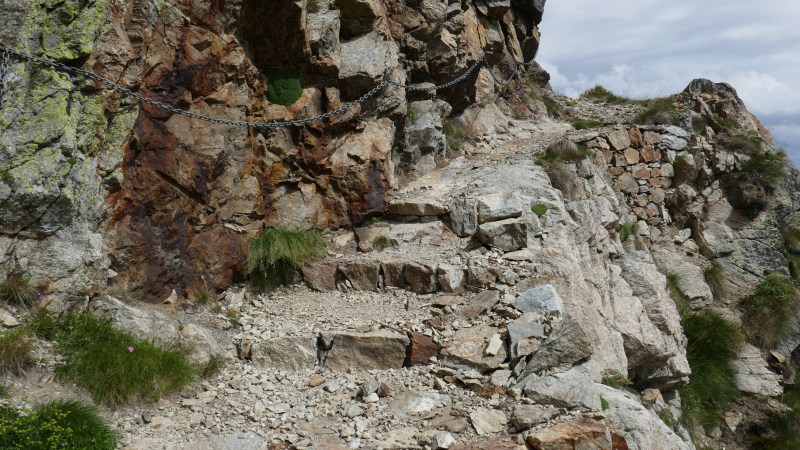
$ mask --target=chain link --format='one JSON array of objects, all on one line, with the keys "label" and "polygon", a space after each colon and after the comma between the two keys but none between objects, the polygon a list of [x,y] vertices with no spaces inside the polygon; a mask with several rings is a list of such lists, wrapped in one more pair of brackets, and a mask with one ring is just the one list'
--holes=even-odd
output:
[{"label": "chain link", "polygon": [[[463,73],[459,76],[448,82],[438,85],[429,86],[398,83],[390,79],[387,70],[381,82],[357,99],[344,104],[338,108],[317,116],[293,120],[256,122],[226,119],[198,114],[183,109],[177,108],[120,85],[93,72],[70,66],[48,58],[35,56],[8,48],[0,45],[3,53],[0,63],[0,106],[2,106],[3,97],[9,76],[8,62],[10,55],[23,59],[50,66],[66,73],[76,74],[99,83],[111,90],[136,99],[141,102],[186,117],[211,123],[238,127],[259,128],[275,128],[287,126],[298,126],[325,120],[333,116],[341,114],[364,102],[375,95],[388,85],[404,88],[408,91],[428,91],[445,89],[459,83],[465,79],[481,65],[488,65],[484,54]],[[489,70],[492,76],[498,84],[505,85],[509,84],[518,73],[520,66],[529,66],[532,62],[526,63],[516,62],[514,71],[507,80],[500,80]]]},{"label": "chain link", "polygon": [[2,56],[0,62],[0,109],[3,105],[5,100],[5,95],[7,87],[10,81],[9,62],[9,51],[3,47]]}]

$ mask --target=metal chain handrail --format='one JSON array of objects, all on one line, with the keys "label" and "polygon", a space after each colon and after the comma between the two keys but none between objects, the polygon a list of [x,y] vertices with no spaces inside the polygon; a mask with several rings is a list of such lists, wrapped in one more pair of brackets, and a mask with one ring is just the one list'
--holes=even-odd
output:
[{"label": "metal chain handrail", "polygon": [[[357,99],[344,104],[340,107],[317,116],[293,120],[255,122],[226,119],[198,114],[172,106],[120,85],[91,71],[70,66],[54,60],[25,53],[0,45],[2,56],[0,63],[0,108],[2,106],[8,78],[9,68],[8,64],[10,55],[23,59],[50,66],[64,72],[76,74],[99,83],[112,90],[124,95],[134,98],[143,103],[194,119],[219,124],[239,127],[258,128],[275,128],[289,126],[305,125],[314,122],[323,121],[335,115],[341,114],[372,97],[388,85],[400,87],[410,91],[428,91],[448,88],[462,81],[479,67],[487,62],[484,54],[461,75],[448,82],[438,85],[427,86],[420,84],[416,85],[399,83],[388,78],[388,69],[381,82]],[[496,83],[506,86],[519,72],[520,66],[526,66],[532,64],[532,59],[529,63],[515,61],[515,67],[510,76],[507,80],[500,80],[489,70]]]}]

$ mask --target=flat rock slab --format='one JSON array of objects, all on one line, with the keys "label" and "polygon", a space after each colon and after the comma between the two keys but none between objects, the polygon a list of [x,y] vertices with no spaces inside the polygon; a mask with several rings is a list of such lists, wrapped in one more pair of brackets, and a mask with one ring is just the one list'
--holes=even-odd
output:
[{"label": "flat rock slab", "polygon": [[420,365],[426,365],[430,363],[430,358],[438,355],[438,347],[431,336],[428,336],[420,333],[410,332],[409,335],[410,343],[405,363],[407,366]]},{"label": "flat rock slab", "polygon": [[251,358],[254,365],[270,368],[289,370],[300,370],[314,368],[317,364],[317,350],[315,339],[310,337],[281,337],[267,340],[263,342],[252,343],[252,354]]},{"label": "flat rock slab", "polygon": [[570,449],[593,450],[612,450],[611,437],[609,430],[605,423],[589,418],[584,418],[574,421],[561,423],[542,431],[527,436],[527,441],[535,450],[555,450]]},{"label": "flat rock slab", "polygon": [[359,371],[376,369],[380,370],[396,368],[401,368],[406,357],[406,350],[409,343],[408,337],[399,333],[384,330],[370,333],[321,333],[321,339],[323,346],[324,354],[322,359],[324,367],[335,371],[346,371],[350,369]]},{"label": "flat rock slab", "polygon": [[506,359],[507,353],[505,346],[500,347],[496,355],[489,356],[485,353],[490,340],[500,330],[485,324],[469,328],[461,329],[456,332],[453,341],[442,352],[443,365],[464,369],[474,369],[482,372],[498,368]]},{"label": "flat rock slab", "polygon": [[538,378],[533,376],[522,381],[524,395],[539,404],[568,408],[579,406],[588,408],[595,411],[599,411],[601,407],[600,396],[589,374],[588,368],[581,366],[575,366],[567,372]]},{"label": "flat rock slab", "polygon": [[735,373],[737,386],[741,391],[753,394],[771,397],[779,396],[784,392],[780,384],[782,380],[781,376],[769,370],[766,359],[762,356],[760,350],[750,344],[744,344],[737,358],[731,361],[731,365]]},{"label": "flat rock slab", "polygon": [[513,303],[514,307],[523,312],[532,312],[545,315],[561,315],[563,311],[563,302],[554,287],[550,283],[527,290],[521,293]]},{"label": "flat rock slab", "polygon": [[502,411],[485,408],[478,408],[469,414],[470,420],[477,434],[482,435],[498,433],[506,430],[508,420],[506,416]]}]

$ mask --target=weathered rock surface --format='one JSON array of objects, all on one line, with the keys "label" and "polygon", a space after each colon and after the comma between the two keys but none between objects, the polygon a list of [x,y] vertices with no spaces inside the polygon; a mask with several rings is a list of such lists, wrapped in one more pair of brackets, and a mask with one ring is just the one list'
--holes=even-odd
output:
[{"label": "weathered rock surface", "polygon": [[321,336],[324,353],[321,359],[323,367],[336,371],[345,371],[349,369],[361,371],[365,370],[398,368],[402,367],[406,356],[406,349],[410,340],[404,335],[389,331],[380,331],[369,333],[343,333],[325,334]]}]

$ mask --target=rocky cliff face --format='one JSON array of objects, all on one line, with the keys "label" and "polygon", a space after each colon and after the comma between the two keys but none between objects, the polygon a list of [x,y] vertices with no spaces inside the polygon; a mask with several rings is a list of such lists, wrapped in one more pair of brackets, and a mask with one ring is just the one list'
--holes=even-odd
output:
[{"label": "rocky cliff face", "polygon": [[[389,85],[348,112],[300,127],[257,129],[206,123],[132,100],[84,79],[12,58],[0,121],[0,275],[23,272],[42,284],[49,301],[90,297],[89,308],[135,335],[184,346],[198,362],[221,355],[229,364],[214,382],[165,405],[157,426],[139,427],[142,412],[129,409],[118,414],[126,448],[178,448],[201,433],[215,437],[192,445],[218,449],[239,441],[230,432],[251,431],[242,441],[309,448],[363,448],[633,449],[748,448],[755,434],[769,436],[772,416],[786,413],[779,399],[791,389],[800,352],[797,299],[790,301],[780,331],[765,339],[757,322],[776,317],[752,314],[743,303],[770,275],[797,280],[800,249],[800,202],[796,172],[789,168],[768,133],[727,84],[695,79],[682,93],[653,103],[663,110],[650,116],[639,102],[610,105],[584,98],[573,101],[546,90],[547,74],[534,67],[508,86],[495,82],[535,55],[544,1],[193,1],[8,2],[0,7],[0,41],[16,49],[87,69],[174,107],[200,114],[249,121],[293,120],[334,110],[378,86],[387,76],[400,83],[444,83],[465,72],[485,55],[486,63],[457,84],[434,92]],[[742,398],[722,411],[724,422],[688,430],[682,393],[697,380],[685,318],[708,311],[733,322],[748,338],[731,365]],[[248,240],[264,226],[324,229],[329,253],[303,269],[305,285],[263,294],[240,287]],[[304,89],[295,102],[285,107],[268,101],[275,71],[297,75]],[[197,291],[225,292],[214,300],[237,321],[190,301]],[[175,290],[171,306],[157,308],[116,299],[161,301]],[[598,120],[594,129],[576,131],[574,118]]]},{"label": "rocky cliff face", "polygon": [[[203,123],[101,89],[98,84],[13,58],[10,69],[12,76],[2,113],[2,268],[52,280],[52,293],[75,295],[91,286],[105,287],[107,283],[146,300],[162,300],[173,288],[182,294],[206,286],[219,290],[242,278],[247,236],[264,226],[336,228],[354,226],[385,208],[390,189],[397,185],[398,163],[428,171],[446,147],[443,143],[401,147],[411,92],[392,85],[344,114],[303,127],[252,129]],[[164,103],[196,113],[238,120],[263,121],[313,117],[360,97],[387,76],[398,82],[445,82],[457,76],[484,55],[499,74],[508,72],[516,61],[531,59],[539,45],[537,27],[545,2],[381,2],[370,0],[187,2],[153,1],[69,1],[63,2],[6,2],[0,11],[3,20],[2,43],[12,48],[84,68]],[[461,83],[439,91],[433,138],[443,142],[441,116],[473,108],[496,92],[484,66]],[[270,71],[278,69],[298,75],[304,88],[300,99],[288,107],[270,103],[266,97]]]}]

